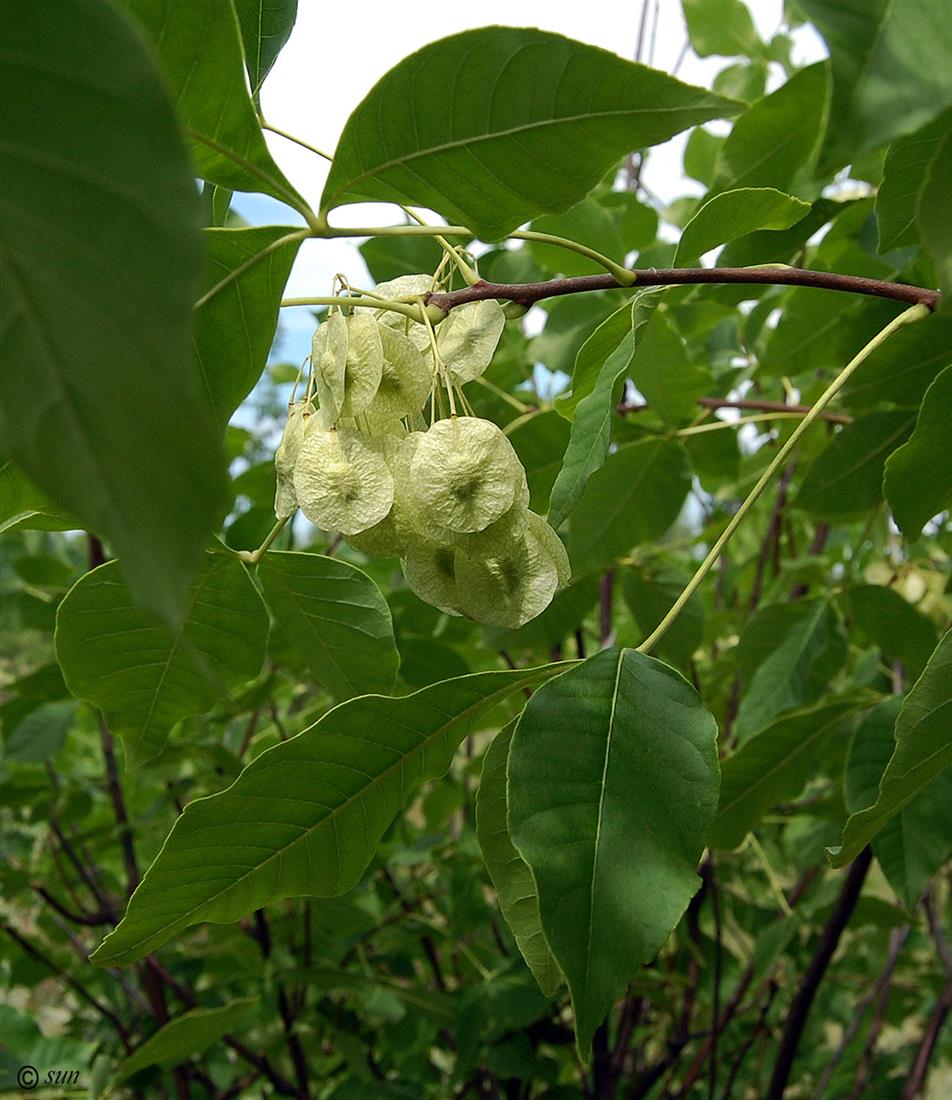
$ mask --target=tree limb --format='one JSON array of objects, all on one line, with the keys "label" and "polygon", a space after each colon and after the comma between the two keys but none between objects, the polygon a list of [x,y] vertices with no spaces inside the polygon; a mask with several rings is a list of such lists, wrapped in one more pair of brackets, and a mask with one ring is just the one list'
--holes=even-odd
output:
[{"label": "tree limb", "polygon": [[473,285],[453,291],[429,294],[423,299],[427,305],[435,305],[445,313],[460,305],[480,300],[495,299],[513,302],[527,308],[544,299],[583,292],[663,286],[712,284],[783,285],[832,290],[889,299],[909,304],[922,304],[935,311],[941,294],[932,289],[868,278],[785,266],[764,265],[759,267],[735,268],[677,268],[636,270],[634,282],[628,287],[609,274],[579,276],[520,284],[500,284],[481,280]]}]

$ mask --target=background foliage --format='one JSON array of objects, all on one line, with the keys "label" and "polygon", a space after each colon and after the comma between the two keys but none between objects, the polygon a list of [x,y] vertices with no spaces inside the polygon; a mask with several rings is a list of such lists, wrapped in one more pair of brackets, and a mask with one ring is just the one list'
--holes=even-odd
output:
[{"label": "background foliage", "polygon": [[[330,1097],[909,1097],[948,1091],[952,978],[949,917],[952,788],[949,416],[952,412],[952,92],[952,23],[943,0],[796,0],[776,37],[763,42],[741,0],[682,0],[691,49],[724,65],[708,90],[543,31],[482,28],[431,44],[385,75],[348,121],[316,212],[275,164],[263,137],[257,92],[295,23],[295,0],[15,1],[4,22],[0,131],[0,672],[2,887],[0,1089],[17,1096],[34,1066],[45,1096]],[[562,532],[574,577],[543,614],[515,632],[486,628],[420,603],[392,560],[369,560],[297,518],[256,561],[273,525],[273,448],[296,367],[274,353],[282,294],[298,249],[354,235],[373,283],[437,266],[443,249],[426,230],[369,233],[332,229],[334,207],[368,199],[415,205],[444,217],[487,281],[514,283],[611,273],[601,290],[539,299],[528,327],[515,307],[489,373],[466,391],[477,413],[503,426],[526,469],[532,505]],[[817,288],[790,268],[945,290],[935,310],[876,346],[802,438],[650,655],[640,650],[792,432],[846,363],[902,312],[899,301]],[[640,181],[648,148],[688,129],[683,171],[707,191],[664,206]],[[701,259],[725,268],[773,265],[770,282],[629,289],[631,269],[685,268]],[[263,193],[287,204],[287,225],[250,227],[230,208],[233,190]],[[830,59],[796,69],[788,34],[808,19],[825,39]]]}]

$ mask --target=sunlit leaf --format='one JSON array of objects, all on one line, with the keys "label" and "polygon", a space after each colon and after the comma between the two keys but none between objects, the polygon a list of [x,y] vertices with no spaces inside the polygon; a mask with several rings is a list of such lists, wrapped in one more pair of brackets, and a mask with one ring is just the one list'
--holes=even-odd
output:
[{"label": "sunlit leaf", "polygon": [[[193,346],[203,387],[218,422],[223,426],[254,386],[264,370],[277,327],[280,300],[301,241],[295,230],[279,226],[234,229],[214,228],[205,231],[208,258],[202,304],[195,312]],[[224,280],[231,280],[219,290]]]},{"label": "sunlit leaf", "polygon": [[139,21],[156,50],[172,92],[176,111],[189,140],[199,176],[232,190],[262,192],[299,208],[303,201],[274,162],[267,148],[247,86],[241,34],[233,0],[122,0]]},{"label": "sunlit leaf", "polygon": [[770,187],[745,187],[717,194],[703,204],[688,223],[679,241],[673,266],[690,266],[704,254],[717,246],[757,230],[780,230],[788,228],[802,219],[810,209],[809,204]]},{"label": "sunlit leaf", "polygon": [[487,26],[442,39],[412,54],[379,80],[345,125],[321,200],[324,212],[345,203],[373,200],[416,203],[470,227],[482,239],[496,240],[534,216],[565,211],[584,197],[623,154],[661,142],[693,124],[737,113],[738,104],[600,49],[540,30]]},{"label": "sunlit leaf", "polygon": [[572,517],[568,545],[574,568],[607,564],[615,557],[623,555],[639,544],[660,538],[677,518],[690,487],[690,468],[683,448],[678,441],[657,437],[649,437],[637,442],[620,446],[591,478]]},{"label": "sunlit leaf", "polygon": [[711,845],[721,848],[737,848],[773,805],[797,797],[809,779],[823,768],[823,750],[839,724],[858,704],[850,701],[821,703],[807,710],[799,710],[778,719],[746,742],[722,762],[720,804],[709,834]]},{"label": "sunlit leaf", "polygon": [[194,1008],[169,1021],[118,1065],[117,1080],[123,1080],[149,1066],[171,1067],[180,1064],[192,1056],[201,1054],[223,1035],[235,1029],[258,1001],[258,997],[249,997],[214,1008]]},{"label": "sunlit leaf", "polygon": [[[873,851],[883,871],[896,893],[910,911],[915,907],[926,884],[952,854],[952,767],[946,767],[939,775],[890,820],[872,840]],[[880,781],[895,747],[894,729],[902,701],[900,697],[894,697],[877,706],[858,727],[853,739],[845,775],[845,798],[848,811],[855,813],[876,802]]]},{"label": "sunlit leaf", "polygon": [[828,101],[828,80],[827,63],[821,62],[799,71],[776,91],[754,102],[736,122],[718,154],[713,189],[723,191],[744,188],[770,187],[785,192],[795,191],[798,174],[812,162],[824,131]]},{"label": "sunlit leaf", "polygon": [[908,538],[916,538],[925,524],[932,516],[946,509],[952,499],[952,451],[949,446],[948,428],[952,405],[952,366],[940,373],[925,394],[914,432],[909,440],[890,455],[885,466],[884,491],[897,523]]},{"label": "sunlit leaf", "polygon": [[626,376],[647,324],[659,300],[658,293],[638,293],[633,301],[611,315],[592,335],[579,351],[573,381],[572,405],[574,416],[569,443],[551,493],[548,520],[556,529],[579,502],[589,479],[603,464],[608,456],[612,422]]},{"label": "sunlit leaf", "polygon": [[253,95],[257,98],[261,86],[291,34],[297,14],[297,0],[233,0],[243,43],[245,62]]},{"label": "sunlit leaf", "polygon": [[904,134],[916,131],[952,102],[952,88],[948,80],[948,60],[952,50],[952,25],[946,0],[923,0],[912,4],[882,0],[799,0],[801,8],[825,38],[831,54],[833,85],[830,131],[820,164],[824,171],[836,170],[849,161]]}]

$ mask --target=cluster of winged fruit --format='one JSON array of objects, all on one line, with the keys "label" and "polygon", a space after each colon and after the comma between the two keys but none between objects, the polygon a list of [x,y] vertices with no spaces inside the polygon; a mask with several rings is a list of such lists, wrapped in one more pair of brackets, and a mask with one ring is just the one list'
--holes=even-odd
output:
[{"label": "cluster of winged fruit", "polygon": [[[420,598],[443,610],[495,626],[516,628],[539,614],[570,577],[568,559],[560,538],[542,517],[529,510],[525,471],[506,435],[492,422],[475,416],[450,414],[427,424],[423,410],[429,398],[431,417],[436,406],[435,386],[459,393],[462,384],[479,376],[489,364],[506,321],[498,301],[481,301],[453,309],[434,333],[427,326],[390,310],[356,307],[347,317],[340,309],[330,313],[314,334],[308,398],[290,404],[288,421],[275,456],[277,474],[276,515],[283,519],[299,508],[318,527],[340,532],[355,549],[369,556],[400,557],[407,584]],[[379,298],[410,301],[433,288],[430,275],[409,275],[378,285],[372,293]]]}]

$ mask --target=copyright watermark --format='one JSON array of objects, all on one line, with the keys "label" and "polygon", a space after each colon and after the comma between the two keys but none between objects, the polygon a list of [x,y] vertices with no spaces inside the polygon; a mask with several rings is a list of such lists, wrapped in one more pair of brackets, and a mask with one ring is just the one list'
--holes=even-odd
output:
[{"label": "copyright watermark", "polygon": [[25,1064],[18,1069],[16,1076],[17,1087],[26,1092],[30,1092],[40,1087],[80,1088],[80,1071],[76,1069],[47,1069],[43,1074],[33,1065]]}]

